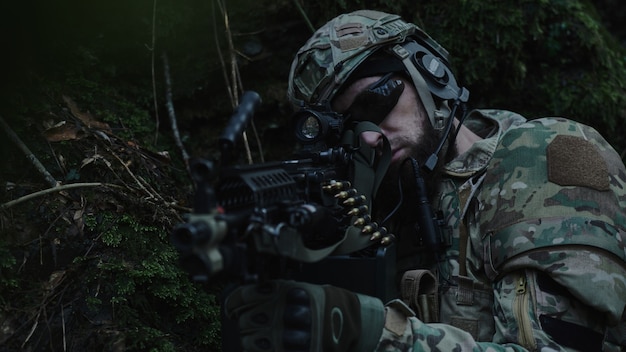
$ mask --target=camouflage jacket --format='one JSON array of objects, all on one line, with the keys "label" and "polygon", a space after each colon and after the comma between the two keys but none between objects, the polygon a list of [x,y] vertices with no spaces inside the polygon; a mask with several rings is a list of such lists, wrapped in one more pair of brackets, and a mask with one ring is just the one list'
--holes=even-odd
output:
[{"label": "camouflage jacket", "polygon": [[[469,117],[465,125],[483,138],[468,151],[446,165],[447,177],[441,182],[439,199],[432,205],[443,211],[450,244],[436,266],[431,268],[439,282],[438,303],[439,320],[428,323],[415,316],[405,303],[399,300],[388,303],[386,325],[378,347],[378,351],[524,351],[619,350],[618,343],[626,346],[623,313],[626,302],[626,214],[626,171],[619,156],[596,131],[587,126],[561,118],[547,118],[528,121],[518,114],[499,110],[476,110]],[[613,329],[606,326],[618,324],[621,318],[622,323]]]}]

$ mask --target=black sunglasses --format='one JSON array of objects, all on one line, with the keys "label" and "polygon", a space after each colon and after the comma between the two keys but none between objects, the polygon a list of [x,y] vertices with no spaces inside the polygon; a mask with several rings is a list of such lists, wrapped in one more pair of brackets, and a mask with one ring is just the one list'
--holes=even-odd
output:
[{"label": "black sunglasses", "polygon": [[396,79],[391,79],[395,72],[390,72],[381,77],[378,81],[374,82],[356,96],[353,102],[345,113],[347,120],[356,122],[361,121],[370,121],[376,124],[380,124],[396,105],[404,89],[404,84],[402,80]]}]

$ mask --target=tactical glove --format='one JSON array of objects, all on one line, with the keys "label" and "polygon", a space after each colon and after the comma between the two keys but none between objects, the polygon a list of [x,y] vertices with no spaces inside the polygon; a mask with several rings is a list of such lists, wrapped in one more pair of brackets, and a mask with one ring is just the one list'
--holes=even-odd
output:
[{"label": "tactical glove", "polygon": [[383,330],[385,314],[383,303],[376,298],[358,294],[337,287],[316,285],[291,281],[278,280],[259,285],[251,285],[240,287],[228,296],[225,303],[226,314],[231,319],[237,319],[240,331],[242,347],[246,351],[373,351],[376,347]]}]

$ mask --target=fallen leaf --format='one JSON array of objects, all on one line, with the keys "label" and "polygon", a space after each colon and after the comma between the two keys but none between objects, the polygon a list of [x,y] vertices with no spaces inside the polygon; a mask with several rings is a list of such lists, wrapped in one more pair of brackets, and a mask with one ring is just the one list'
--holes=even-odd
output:
[{"label": "fallen leaf", "polygon": [[47,283],[43,283],[43,288],[48,291],[52,291],[61,283],[64,278],[66,272],[64,271],[56,271],[52,273],[51,274],[49,278]]},{"label": "fallen leaf", "polygon": [[73,115],[89,128],[94,128],[104,130],[111,133],[111,130],[108,124],[99,121],[92,115],[88,112],[84,112],[79,109],[77,105],[70,97],[63,95],[63,99]]},{"label": "fallen leaf", "polygon": [[94,154],[93,156],[83,159],[81,163],[80,169],[81,169],[87,165],[92,163],[98,160],[100,160],[110,168],[111,167],[111,163],[99,154]]},{"label": "fallen leaf", "polygon": [[82,138],[83,132],[81,128],[72,124],[67,123],[66,124],[64,120],[63,123],[58,124],[44,131],[43,134],[46,139],[51,142],[65,141],[70,140],[74,140]]}]

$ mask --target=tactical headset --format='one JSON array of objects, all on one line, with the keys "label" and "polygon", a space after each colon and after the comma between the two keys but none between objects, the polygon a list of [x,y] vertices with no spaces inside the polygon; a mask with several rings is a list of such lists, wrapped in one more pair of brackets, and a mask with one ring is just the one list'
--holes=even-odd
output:
[{"label": "tactical headset", "polygon": [[[311,122],[311,117],[321,126],[316,131],[336,130],[335,126],[344,121],[345,116],[325,115],[331,112],[330,105],[332,99],[354,79],[367,76],[381,75],[391,72],[403,72],[410,78],[416,89],[432,125],[440,135],[441,141],[436,151],[424,166],[430,170],[434,169],[441,151],[450,132],[457,106],[468,102],[469,90],[459,86],[449,67],[448,52],[419,27],[404,21],[398,16],[376,11],[362,10],[338,16],[320,28],[298,52],[292,64],[289,82],[288,96],[300,111],[295,117]],[[296,134],[299,138],[303,135],[298,128],[304,124],[296,121]],[[316,134],[315,140],[325,139]],[[448,104],[449,100],[453,102],[452,110]]]}]

